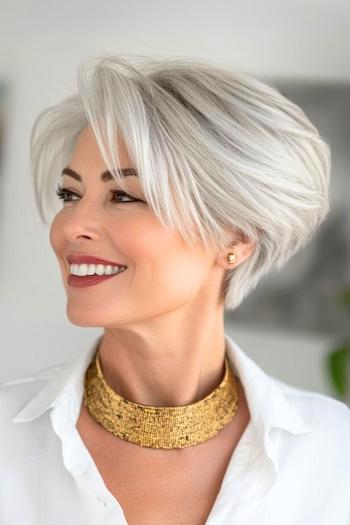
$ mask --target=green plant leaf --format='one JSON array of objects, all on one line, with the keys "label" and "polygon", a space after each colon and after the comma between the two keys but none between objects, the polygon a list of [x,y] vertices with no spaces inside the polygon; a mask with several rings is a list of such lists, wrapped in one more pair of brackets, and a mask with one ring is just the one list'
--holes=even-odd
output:
[{"label": "green plant leaf", "polygon": [[345,399],[348,393],[349,384],[348,371],[348,364],[350,361],[350,345],[345,343],[329,353],[326,358],[326,364],[329,376],[331,380],[333,388],[334,388],[338,396],[339,396],[343,399]]}]

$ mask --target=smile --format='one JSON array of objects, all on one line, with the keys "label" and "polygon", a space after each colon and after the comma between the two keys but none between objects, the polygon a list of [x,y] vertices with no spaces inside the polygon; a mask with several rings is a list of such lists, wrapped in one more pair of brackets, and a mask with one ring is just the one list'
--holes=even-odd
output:
[{"label": "smile", "polygon": [[79,276],[71,274],[68,277],[67,282],[70,286],[77,287],[82,287],[91,286],[102,282],[108,279],[115,277],[126,270],[126,268],[122,268],[119,272],[108,275],[109,274],[97,275],[93,275]]}]

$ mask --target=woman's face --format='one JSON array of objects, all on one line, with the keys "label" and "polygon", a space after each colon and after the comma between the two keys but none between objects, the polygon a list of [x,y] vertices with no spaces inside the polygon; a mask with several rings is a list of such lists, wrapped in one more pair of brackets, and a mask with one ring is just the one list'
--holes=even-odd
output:
[{"label": "woman's face", "polygon": [[[61,186],[75,194],[65,193],[66,202],[62,202],[62,208],[56,215],[50,227],[50,241],[59,263],[67,296],[67,315],[72,323],[81,326],[115,327],[127,324],[141,323],[148,319],[153,319],[175,310],[187,307],[189,312],[205,311],[212,302],[215,306],[224,271],[216,262],[216,254],[207,252],[203,249],[188,247],[179,234],[166,231],[159,222],[144,198],[137,176],[126,176],[129,197],[118,194],[111,195],[111,190],[118,190],[116,181],[112,178],[106,181],[101,180],[101,174],[107,170],[91,129],[86,127],[78,138],[69,167],[81,176],[81,182],[67,174],[62,175]],[[78,287],[68,283],[70,268],[67,258],[70,254],[96,257],[121,264],[127,267],[123,272],[90,286]],[[119,139],[117,143],[122,168],[133,168],[123,141]]]}]

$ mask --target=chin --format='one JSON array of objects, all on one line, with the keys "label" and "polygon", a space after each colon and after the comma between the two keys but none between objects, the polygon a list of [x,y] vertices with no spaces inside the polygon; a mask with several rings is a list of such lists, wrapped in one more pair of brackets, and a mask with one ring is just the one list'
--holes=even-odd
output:
[{"label": "chin", "polygon": [[90,312],[90,313],[82,308],[76,308],[73,310],[67,307],[66,314],[69,321],[73,324],[77,326],[86,327],[99,327],[104,326],[104,321],[102,317],[101,318],[94,312]]},{"label": "chin", "polygon": [[88,311],[85,305],[81,307],[76,307],[72,308],[68,305],[66,310],[66,314],[69,321],[74,325],[82,327],[115,328],[122,325],[127,321],[120,319],[115,315],[111,317],[107,317],[105,312],[99,312],[95,309]]}]

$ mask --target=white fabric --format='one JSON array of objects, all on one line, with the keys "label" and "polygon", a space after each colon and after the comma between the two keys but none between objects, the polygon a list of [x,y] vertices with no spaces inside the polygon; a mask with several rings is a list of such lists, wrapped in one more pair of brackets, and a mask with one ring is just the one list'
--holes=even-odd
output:
[{"label": "white fabric", "polygon": [[[218,495],[205,525],[350,525],[350,410],[346,404],[321,394],[293,387],[269,375],[247,356],[229,336],[225,335],[226,345],[230,365],[242,382],[247,398],[251,419],[232,455]],[[0,523],[6,525],[126,525],[127,521],[120,504],[108,490],[75,426],[83,399],[84,374],[100,340],[100,336],[85,355],[73,361],[40,371],[33,375],[0,384]]]}]

